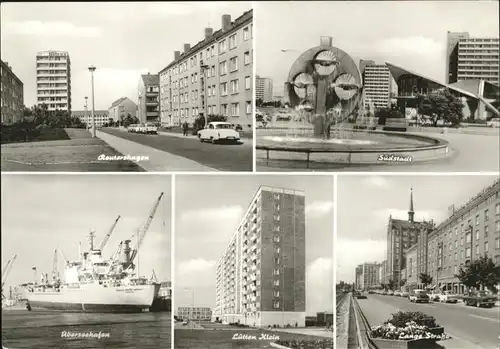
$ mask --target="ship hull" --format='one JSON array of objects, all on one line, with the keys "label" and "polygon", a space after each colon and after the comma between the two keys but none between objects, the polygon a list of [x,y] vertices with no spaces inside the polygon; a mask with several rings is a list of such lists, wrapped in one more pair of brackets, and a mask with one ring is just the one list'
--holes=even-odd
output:
[{"label": "ship hull", "polygon": [[27,292],[28,308],[32,310],[49,310],[69,312],[119,313],[141,312],[149,310],[158,291],[159,287],[155,285],[130,286],[106,288],[99,285],[88,285],[85,287],[63,288],[58,292],[53,291],[45,292]]}]

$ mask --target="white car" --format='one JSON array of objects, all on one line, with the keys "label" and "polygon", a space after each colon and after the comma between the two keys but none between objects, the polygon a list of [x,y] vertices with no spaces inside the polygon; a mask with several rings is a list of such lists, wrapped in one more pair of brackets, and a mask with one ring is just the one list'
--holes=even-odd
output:
[{"label": "white car", "polygon": [[457,303],[458,301],[458,296],[455,294],[449,291],[444,291],[443,293],[439,295],[439,300],[440,302],[449,303]]},{"label": "white car", "polygon": [[138,125],[136,124],[132,124],[127,127],[127,131],[133,133],[137,132],[137,129]]},{"label": "white car", "polygon": [[432,301],[439,301],[440,299],[440,294],[438,293],[431,292],[433,293],[428,293],[429,299]]},{"label": "white car", "polygon": [[197,132],[198,137],[201,142],[208,141],[215,143],[223,140],[236,142],[240,140],[240,134],[233,127],[230,123],[224,122],[210,122],[207,127]]},{"label": "white car", "polygon": [[142,133],[151,134],[157,134],[158,132],[158,128],[154,124],[147,123],[144,127],[144,132]]},{"label": "white car", "polygon": [[493,118],[489,121],[487,121],[487,126],[489,127],[493,127],[497,128],[500,127],[500,118]]}]

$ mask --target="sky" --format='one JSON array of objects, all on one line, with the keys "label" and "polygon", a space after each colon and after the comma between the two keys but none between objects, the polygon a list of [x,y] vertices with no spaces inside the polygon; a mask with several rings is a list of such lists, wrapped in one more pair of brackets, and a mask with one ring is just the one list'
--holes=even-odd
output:
[{"label": "sky", "polygon": [[215,308],[215,269],[216,263],[223,253],[260,185],[276,186],[305,191],[306,209],[306,312],[313,314],[319,311],[333,311],[333,176],[235,175],[210,175],[194,176],[176,176],[175,207],[175,248],[174,265],[175,271],[174,296],[175,310],[180,306],[192,306],[194,293],[194,305]]},{"label": "sky", "polygon": [[499,27],[498,15],[499,1],[371,1],[365,2],[361,1],[299,2],[256,2],[254,13],[254,31],[256,39],[256,75],[272,78],[274,83],[274,94],[283,96],[283,87],[291,66],[303,51],[319,45],[320,36],[332,36],[334,45],[345,51],[358,63],[360,59],[370,59],[379,63],[388,62],[419,72],[424,75],[445,82],[446,31],[469,32],[472,37],[498,37]]},{"label": "sky", "polygon": [[338,179],[337,239],[336,244],[337,268],[336,281],[354,282],[355,267],[364,262],[380,262],[384,260],[386,255],[386,238],[389,215],[396,219],[408,220],[408,214],[411,188],[413,187],[415,221],[429,220],[433,219],[436,224],[443,222],[448,216],[448,210],[452,204],[459,208],[484,188],[492,184],[498,176],[476,175],[472,176],[436,175],[388,175],[384,176],[374,175],[357,175],[346,176],[340,175]]},{"label": "sky", "polygon": [[56,50],[69,52],[72,66],[72,110],[84,110],[84,96],[91,97],[91,80],[88,67],[93,64],[97,69],[94,74],[95,84],[95,110],[107,110],[113,101],[121,97],[128,97],[137,103],[137,92],[140,75],[149,73],[156,74],[173,60],[175,50],[183,51],[183,43],[189,43],[192,47],[204,38],[204,28],[211,27],[216,31],[221,28],[221,15],[230,14],[232,21],[251,8],[251,2],[187,2],[183,3],[163,2],[122,3],[118,2],[32,3],[1,3],[1,44],[2,60],[9,63],[15,73],[24,83],[24,104],[29,107],[36,103],[36,53],[40,51]]},{"label": "sky", "polygon": [[[59,247],[70,261],[78,260],[78,242],[82,241],[82,252],[89,250],[89,230],[96,230],[95,244],[99,244],[119,214],[121,217],[103,252],[103,256],[109,258],[115,250],[121,240],[129,239],[135,230],[143,225],[160,193],[165,193],[138,253],[140,275],[150,278],[153,269],[159,281],[171,280],[171,177],[167,175],[110,175],[78,174],[74,175],[48,174],[25,175],[21,174],[11,175],[2,174],[1,199],[1,231],[2,269],[15,253],[17,258],[8,277],[6,285],[11,286],[26,282],[33,281],[32,267],[37,266],[37,273],[48,273],[51,279],[53,266],[54,250]],[[63,275],[64,261],[59,253],[58,258],[58,271]]]}]

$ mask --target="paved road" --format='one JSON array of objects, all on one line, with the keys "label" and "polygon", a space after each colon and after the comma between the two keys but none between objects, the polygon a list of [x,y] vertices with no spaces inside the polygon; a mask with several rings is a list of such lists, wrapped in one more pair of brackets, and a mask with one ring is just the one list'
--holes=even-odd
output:
[{"label": "paved road", "polygon": [[178,136],[158,135],[144,135],[124,132],[116,129],[102,128],[101,131],[119,137],[144,145],[195,161],[199,163],[219,170],[228,171],[252,171],[253,165],[253,150],[251,144],[251,140],[243,140],[244,144],[219,144],[201,143],[197,138],[193,137],[183,138]]},{"label": "paved road", "polygon": [[[453,155],[445,159],[433,161],[417,163],[396,165],[366,165],[352,166],[325,164],[311,164],[310,170],[333,171],[380,171],[405,172],[497,172],[500,166],[500,137],[497,131],[491,131],[491,135],[479,134],[471,134],[449,133],[445,135],[441,134],[434,136],[448,141]],[[265,160],[257,158],[257,171],[305,171],[305,161],[300,162],[270,161],[268,167]],[[416,134],[429,135],[429,133],[418,133]]]},{"label": "paved road", "polygon": [[418,304],[410,303],[407,298],[370,294],[367,299],[358,301],[364,314],[371,326],[381,325],[385,320],[390,319],[391,314],[400,310],[422,311],[424,313],[435,317],[438,324],[444,327],[445,332],[457,340],[443,341],[439,343],[449,349],[470,349],[474,348],[495,349],[499,347],[500,343],[499,339],[500,331],[499,307],[490,308],[488,309],[484,308],[466,307],[463,303],[453,304],[436,303],[424,304],[420,303]]}]

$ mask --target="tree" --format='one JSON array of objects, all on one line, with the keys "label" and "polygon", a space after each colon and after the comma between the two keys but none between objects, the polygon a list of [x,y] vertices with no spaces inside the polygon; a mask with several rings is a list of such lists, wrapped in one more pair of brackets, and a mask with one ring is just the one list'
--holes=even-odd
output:
[{"label": "tree", "polygon": [[[201,115],[197,117],[193,123],[193,128],[195,132],[204,128],[205,126],[205,117]],[[207,118],[209,123],[217,121],[221,121],[225,122],[227,119],[227,117],[220,115],[208,115]]]},{"label": "tree", "polygon": [[490,257],[484,255],[460,268],[458,274],[456,276],[465,286],[477,289],[481,287],[487,288],[495,294],[497,293],[496,285],[500,282],[500,274],[493,261]]},{"label": "tree", "polygon": [[425,289],[428,285],[432,284],[433,280],[433,279],[430,275],[425,273],[422,273],[419,275],[420,281],[424,286]]},{"label": "tree", "polygon": [[115,123],[113,118],[110,117],[108,120],[108,125],[110,126],[114,126],[114,122]]},{"label": "tree", "polygon": [[391,279],[389,279],[387,284],[387,288],[390,290],[394,290],[394,289],[398,284],[399,283],[395,280]]},{"label": "tree", "polygon": [[422,113],[429,114],[431,115],[434,126],[437,126],[438,121],[442,120],[455,126],[460,124],[464,116],[463,113],[463,104],[460,98],[453,95],[449,89],[441,89],[443,90],[438,90],[426,96],[421,96],[420,108]]},{"label": "tree", "polygon": [[262,98],[257,98],[256,101],[256,106],[258,107],[262,106],[263,102]]}]

